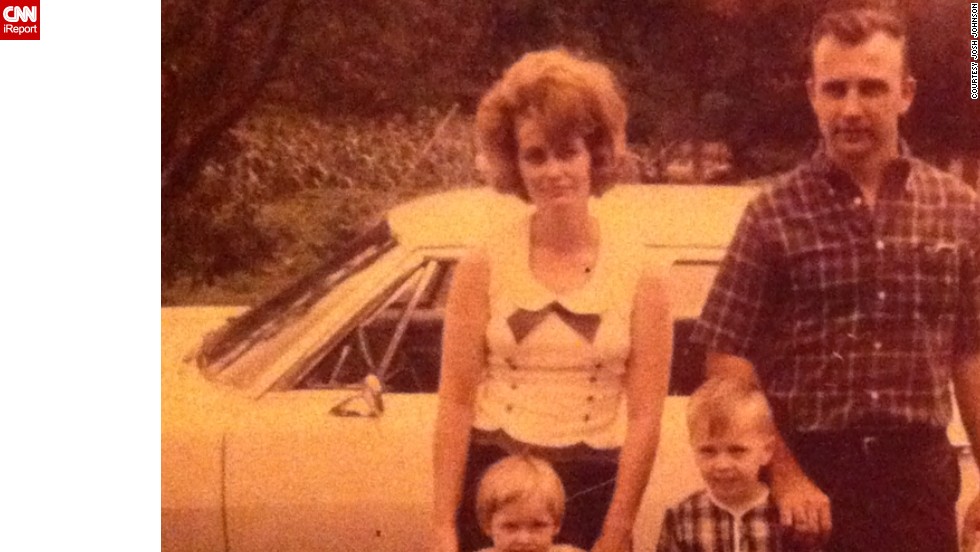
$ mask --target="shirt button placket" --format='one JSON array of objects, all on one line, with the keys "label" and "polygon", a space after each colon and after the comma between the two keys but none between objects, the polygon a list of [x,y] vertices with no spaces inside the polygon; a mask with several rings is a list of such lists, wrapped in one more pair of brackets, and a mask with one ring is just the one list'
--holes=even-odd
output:
[{"label": "shirt button placket", "polygon": [[[883,261],[883,254],[887,244],[880,238],[875,240],[875,248],[878,253],[876,263],[879,272],[882,271],[885,264]],[[876,296],[878,303],[878,309],[882,308],[882,304],[887,297],[887,293],[883,287],[879,287]]]},{"label": "shirt button placket", "polygon": [[[583,417],[583,422],[589,422],[591,418],[591,407],[595,399],[595,394],[591,394],[586,397],[586,413]],[[602,367],[601,362],[596,362],[593,366],[594,370],[588,381],[592,384],[596,384],[598,381],[598,374]]]},{"label": "shirt button placket", "polygon": [[[505,361],[510,369],[512,373],[517,371],[517,366],[509,359]],[[512,413],[514,406],[511,402],[505,405],[505,413]],[[510,387],[511,391],[516,391],[518,387],[516,380],[511,380]]]}]

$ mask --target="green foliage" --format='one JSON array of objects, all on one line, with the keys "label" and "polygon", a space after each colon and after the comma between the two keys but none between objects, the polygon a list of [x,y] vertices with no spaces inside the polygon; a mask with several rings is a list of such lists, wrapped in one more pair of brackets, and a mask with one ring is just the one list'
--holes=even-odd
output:
[{"label": "green foliage", "polygon": [[[850,1],[728,0],[603,0],[458,2],[453,0],[361,0],[357,2],[311,2],[304,0],[163,0],[162,11],[163,302],[249,302],[301,274],[391,205],[415,195],[476,182],[469,125],[478,98],[504,69],[526,51],[560,45],[608,63],[619,76],[630,105],[629,139],[639,159],[641,180],[661,181],[671,144],[721,141],[730,149],[737,178],[750,178],[786,169],[813,146],[817,133],[804,91],[808,29],[823,9]],[[950,14],[955,0],[880,1],[901,6],[910,17],[912,67],[920,81],[906,134],[917,153],[934,153],[939,159],[980,148],[980,103],[968,101],[967,70]],[[459,106],[444,128],[440,125],[455,104]]]},{"label": "green foliage", "polygon": [[455,114],[423,109],[411,117],[324,121],[291,112],[267,112],[243,121],[220,147],[221,153],[202,172],[200,183],[177,210],[179,221],[163,239],[164,303],[203,302],[217,303],[250,301],[300,276],[344,242],[351,239],[388,208],[415,196],[449,188],[473,185],[476,181],[469,121]]}]

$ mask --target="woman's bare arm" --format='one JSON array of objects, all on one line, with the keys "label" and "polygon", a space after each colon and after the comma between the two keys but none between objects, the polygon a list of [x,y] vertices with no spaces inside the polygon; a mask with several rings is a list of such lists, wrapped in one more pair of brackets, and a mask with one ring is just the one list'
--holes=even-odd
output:
[{"label": "woman's bare arm", "polygon": [[631,353],[626,374],[627,427],[625,440],[620,454],[619,467],[613,498],[603,526],[602,534],[592,551],[629,551],[632,530],[653,465],[659,440],[661,417],[668,388],[673,335],[673,327],[664,275],[659,271],[647,269],[637,285],[631,325]]},{"label": "woman's bare arm", "polygon": [[441,552],[455,552],[458,548],[455,524],[456,511],[462,494],[462,484],[473,416],[476,389],[485,370],[486,356],[485,333],[490,314],[489,301],[489,269],[485,254],[478,250],[471,253],[461,261],[456,269],[447,300],[437,413],[433,445],[434,501],[433,517],[435,548]]}]

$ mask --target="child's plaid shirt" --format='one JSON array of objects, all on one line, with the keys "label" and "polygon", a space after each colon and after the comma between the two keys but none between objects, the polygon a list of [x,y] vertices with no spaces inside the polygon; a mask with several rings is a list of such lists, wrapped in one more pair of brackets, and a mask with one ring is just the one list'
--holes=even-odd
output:
[{"label": "child's plaid shirt", "polygon": [[661,529],[657,552],[788,552],[795,549],[783,542],[778,511],[768,493],[748,509],[740,513],[732,511],[718,503],[707,490],[700,490],[666,511]]}]

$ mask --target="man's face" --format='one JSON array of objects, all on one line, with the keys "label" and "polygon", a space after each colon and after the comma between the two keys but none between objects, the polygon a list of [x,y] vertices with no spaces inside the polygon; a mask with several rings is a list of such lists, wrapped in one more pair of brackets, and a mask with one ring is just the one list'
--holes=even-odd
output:
[{"label": "man's face", "polygon": [[813,73],[807,84],[809,98],[831,158],[846,166],[860,165],[870,161],[886,161],[898,154],[899,119],[910,107],[914,95],[915,81],[906,75],[902,53],[903,43],[880,31],[862,43],[855,45],[845,44],[832,35],[825,36],[817,43],[813,53]]}]

